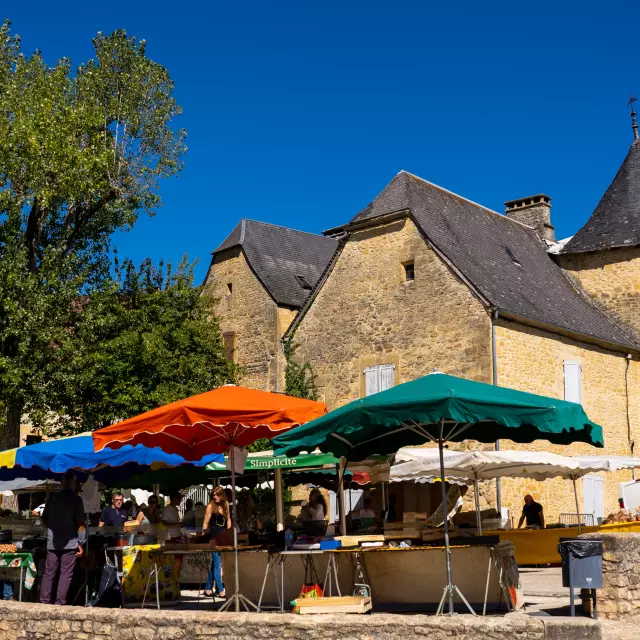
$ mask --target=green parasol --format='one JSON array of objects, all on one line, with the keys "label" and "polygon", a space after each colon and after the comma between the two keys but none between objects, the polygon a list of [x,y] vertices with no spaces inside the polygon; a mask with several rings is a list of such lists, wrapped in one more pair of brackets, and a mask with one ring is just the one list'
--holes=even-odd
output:
[{"label": "green parasol", "polygon": [[[373,454],[390,454],[405,446],[422,444],[426,440],[438,442],[442,435],[445,441],[460,441],[470,438],[487,444],[505,438],[521,444],[543,439],[555,444],[569,444],[573,442],[585,442],[597,447],[604,447],[602,428],[589,420],[581,405],[553,398],[546,397],[442,374],[432,374],[352,402],[308,423],[275,437],[272,441],[276,455],[292,455],[317,448],[352,461],[361,460]],[[445,432],[441,434],[444,420]]]},{"label": "green parasol", "polygon": [[[473,439],[487,444],[505,438],[521,444],[543,439],[555,444],[583,442],[599,447],[604,447],[602,428],[589,420],[581,405],[560,400],[473,381],[434,372],[427,376],[357,400],[272,439],[276,455],[292,455],[317,448],[352,461],[365,459],[373,454],[389,454],[397,452],[401,447],[415,445],[430,441],[438,444],[440,457],[440,476],[442,480],[442,504],[446,505],[446,498],[443,449],[446,442]],[[452,584],[448,520],[445,516],[444,533],[447,581],[436,615],[443,614],[446,601],[450,615],[454,614],[454,594],[458,595],[471,613],[476,614],[456,585]]]}]

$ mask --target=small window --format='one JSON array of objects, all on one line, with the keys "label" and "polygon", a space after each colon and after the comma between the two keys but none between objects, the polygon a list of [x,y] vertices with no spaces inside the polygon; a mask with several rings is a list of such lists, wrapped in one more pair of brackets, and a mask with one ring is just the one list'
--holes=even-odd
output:
[{"label": "small window", "polygon": [[235,332],[225,332],[223,335],[223,345],[224,357],[230,362],[235,362],[236,350],[236,336]]},{"label": "small window", "polygon": [[233,286],[232,283],[227,283],[227,295],[232,295],[233,290]]},{"label": "small window", "polygon": [[511,259],[518,267],[522,267],[521,263],[518,260],[510,248],[507,247],[505,248],[506,252]]},{"label": "small window", "polygon": [[564,361],[564,376],[565,400],[577,403],[582,404],[582,368],[580,363],[575,361]]},{"label": "small window", "polygon": [[298,282],[302,288],[306,290],[310,290],[312,289],[312,285],[306,280],[304,276],[299,274],[295,274],[295,277]]},{"label": "small window", "polygon": [[404,263],[405,279],[405,281],[414,281],[415,279],[415,273],[414,262]]},{"label": "small window", "polygon": [[395,385],[394,374],[395,366],[391,364],[385,364],[368,367],[364,370],[365,380],[365,395],[368,396],[390,388]]}]

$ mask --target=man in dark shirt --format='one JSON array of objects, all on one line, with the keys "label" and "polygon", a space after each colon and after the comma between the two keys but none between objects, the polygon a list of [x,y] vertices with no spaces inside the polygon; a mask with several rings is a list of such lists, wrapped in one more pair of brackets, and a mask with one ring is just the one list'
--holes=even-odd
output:
[{"label": "man in dark shirt", "polygon": [[83,549],[78,540],[78,529],[85,526],[85,515],[82,501],[75,491],[76,479],[74,472],[67,471],[63,477],[62,489],[53,495],[46,504],[41,518],[47,527],[47,555],[45,571],[42,581],[40,593],[40,601],[44,604],[51,604],[53,585],[56,575],[60,572],[55,599],[55,605],[64,605],[74,572],[76,558],[82,556]]},{"label": "man in dark shirt", "polygon": [[127,520],[129,514],[123,507],[123,495],[120,493],[114,493],[112,497],[112,505],[105,508],[100,516],[99,527],[109,526],[116,527],[122,527]]},{"label": "man in dark shirt", "polygon": [[526,495],[524,498],[525,506],[524,504],[522,515],[519,521],[518,529],[519,527],[520,529],[526,518],[526,526],[535,526],[540,528],[544,528],[544,519],[543,508],[539,503],[535,502],[531,495]]}]

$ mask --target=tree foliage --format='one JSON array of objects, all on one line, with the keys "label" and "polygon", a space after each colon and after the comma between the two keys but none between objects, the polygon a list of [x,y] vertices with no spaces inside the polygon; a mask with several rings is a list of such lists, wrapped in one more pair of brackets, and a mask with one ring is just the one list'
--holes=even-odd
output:
[{"label": "tree foliage", "polygon": [[0,436],[0,446],[17,446],[21,415],[30,416],[46,404],[52,353],[73,336],[68,328],[78,322],[80,295],[94,295],[110,283],[109,241],[114,231],[132,228],[141,212],[152,214],[161,203],[158,189],[160,181],[181,171],[185,132],[172,126],[180,111],[173,95],[173,84],[166,69],[146,57],[145,44],[119,31],[94,38],[95,57],[73,70],[67,58],[50,67],[38,51],[26,58],[20,50],[20,41],[6,21],[0,28],[0,396],[6,408],[6,422]]},{"label": "tree foliage", "polygon": [[285,393],[291,396],[313,400],[318,400],[318,391],[316,383],[317,376],[314,374],[312,366],[310,362],[299,363],[294,359],[295,353],[300,346],[294,342],[293,336],[291,336],[284,341],[283,346],[286,363],[285,374]]},{"label": "tree foliage", "polygon": [[108,287],[85,300],[72,331],[74,339],[66,340],[55,353],[55,363],[47,380],[49,405],[38,415],[38,425],[61,436],[101,427],[184,397],[204,392],[223,384],[236,381],[236,367],[224,358],[221,333],[213,311],[213,298],[203,294],[202,287],[193,287],[193,271],[185,258],[175,271],[168,265],[155,267],[147,259],[138,270],[129,259],[116,266],[116,279]]}]

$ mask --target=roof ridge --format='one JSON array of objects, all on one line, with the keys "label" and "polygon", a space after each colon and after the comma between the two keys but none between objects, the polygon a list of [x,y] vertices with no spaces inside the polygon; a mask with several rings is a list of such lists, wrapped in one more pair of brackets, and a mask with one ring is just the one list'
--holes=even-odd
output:
[{"label": "roof ridge", "polygon": [[[242,221],[244,231],[244,223],[249,222],[258,224],[277,228],[295,232],[325,239],[330,239],[325,236],[321,233],[316,233],[293,228],[285,226],[253,219],[249,218],[243,218]],[[241,238],[244,239],[244,234]]]},{"label": "roof ridge", "polygon": [[491,209],[466,197],[452,191],[405,170],[402,170],[398,173],[403,173],[443,192],[465,201],[470,204],[496,216],[503,220],[505,220],[516,224],[528,229],[534,230],[535,228]]}]

